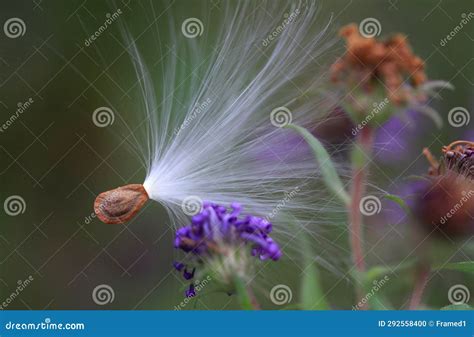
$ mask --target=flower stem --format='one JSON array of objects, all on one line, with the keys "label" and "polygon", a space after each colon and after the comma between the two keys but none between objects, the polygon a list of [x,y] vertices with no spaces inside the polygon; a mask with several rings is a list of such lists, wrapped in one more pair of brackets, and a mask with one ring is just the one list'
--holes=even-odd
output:
[{"label": "flower stem", "polygon": [[[372,153],[373,133],[371,128],[366,125],[361,131],[357,138],[357,143],[352,154],[352,176],[351,201],[348,208],[350,244],[352,253],[352,257],[355,268],[360,273],[365,272],[365,263],[363,251],[363,240],[362,217],[360,208],[360,204],[366,188],[367,168],[367,162],[366,158]],[[360,298],[363,292],[359,284],[356,295]]]},{"label": "flower stem", "polygon": [[431,274],[431,269],[429,265],[425,265],[420,268],[416,278],[415,285],[412,294],[409,306],[409,310],[416,310],[420,306],[423,294],[427,284],[429,280],[430,272]]},{"label": "flower stem", "polygon": [[242,279],[238,277],[234,277],[234,284],[239,302],[242,309],[247,310],[254,310],[258,309],[258,304],[253,294]]}]

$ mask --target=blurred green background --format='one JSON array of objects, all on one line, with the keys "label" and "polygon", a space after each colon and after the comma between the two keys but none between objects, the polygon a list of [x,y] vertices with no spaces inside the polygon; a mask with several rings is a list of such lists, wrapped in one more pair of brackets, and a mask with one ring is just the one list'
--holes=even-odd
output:
[{"label": "blurred green background", "polygon": [[[128,183],[142,183],[146,171],[131,147],[123,140],[133,129],[136,137],[141,138],[139,123],[142,119],[140,92],[129,54],[125,51],[118,21],[113,23],[88,47],[85,42],[118,7],[122,12],[118,20],[125,22],[152,74],[159,71],[167,47],[184,41],[166,40],[171,28],[179,32],[182,22],[189,17],[199,17],[205,24],[202,48],[213,48],[212,37],[226,26],[220,21],[225,7],[239,1],[198,0],[166,1],[122,1],[110,2],[99,0],[19,0],[0,3],[0,21],[2,25],[10,18],[21,18],[26,25],[24,35],[11,39],[0,30],[0,122],[4,123],[14,114],[18,105],[31,99],[33,103],[0,135],[0,202],[15,194],[25,201],[24,213],[12,216],[0,211],[0,301],[16,290],[18,280],[35,279],[8,305],[8,309],[172,309],[182,301],[185,284],[171,266],[175,252],[172,246],[173,232],[166,214],[158,203],[150,203],[139,217],[128,225],[104,225],[92,216],[94,198],[99,192]],[[428,78],[450,81],[455,87],[455,91],[444,91],[432,105],[443,117],[446,125],[439,131],[429,119],[422,119],[406,149],[408,156],[389,163],[378,163],[383,170],[373,170],[371,178],[374,184],[388,190],[393,189],[404,175],[425,173],[426,164],[420,153],[424,145],[435,150],[473,129],[474,121],[461,128],[451,127],[446,120],[448,111],[455,106],[474,111],[473,86],[474,80],[474,22],[470,22],[443,47],[439,42],[460,22],[462,14],[474,11],[472,0],[433,1],[425,0],[360,0],[356,1],[320,0],[319,20],[321,28],[332,18],[328,38],[337,40],[337,29],[343,25],[373,16],[381,22],[382,36],[397,32],[406,33],[416,53],[426,60]],[[293,291],[294,301],[298,297],[301,271],[299,264],[287,259],[261,273],[257,292],[263,308],[278,309],[268,298],[268,291],[273,284],[288,284]],[[404,242],[403,237],[377,229],[367,233],[376,253],[368,260],[374,263],[396,261],[409,252],[402,249]],[[333,308],[351,309],[353,292],[348,276],[323,272],[323,285]],[[435,307],[447,305],[447,289],[454,283],[473,284],[465,275],[452,272],[436,274],[427,292],[426,303]],[[383,289],[398,309],[407,302],[413,279],[402,273],[392,276],[397,280]],[[197,307],[201,309],[238,309],[236,300],[220,293],[205,297]],[[109,284],[115,291],[114,302],[99,307],[92,299],[92,290],[99,284]],[[92,120],[93,111],[105,105],[115,112],[115,123],[103,128],[97,127]],[[344,51],[339,41],[321,62],[328,64]],[[157,48],[158,31],[161,38],[162,49]],[[346,238],[342,236],[337,243],[344,247]],[[465,254],[474,253],[471,242]],[[183,72],[190,71],[183,63]]]}]

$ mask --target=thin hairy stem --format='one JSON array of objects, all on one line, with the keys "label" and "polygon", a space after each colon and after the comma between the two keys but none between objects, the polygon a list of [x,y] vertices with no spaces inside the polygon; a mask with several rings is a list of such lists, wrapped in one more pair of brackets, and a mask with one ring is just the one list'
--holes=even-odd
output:
[{"label": "thin hairy stem", "polygon": [[420,305],[422,300],[423,294],[429,280],[430,272],[431,274],[431,268],[426,264],[422,266],[418,272],[416,277],[415,284],[412,294],[409,306],[409,310],[416,310]]},{"label": "thin hairy stem", "polygon": [[[365,127],[361,131],[357,138],[356,148],[354,149],[353,158],[352,188],[351,189],[351,202],[348,209],[350,242],[353,262],[356,269],[360,273],[365,272],[365,263],[363,251],[363,239],[362,216],[360,208],[361,201],[365,192],[367,175],[367,162],[366,158],[371,154],[373,142],[373,132],[369,127]],[[358,298],[363,297],[363,291],[358,284],[357,294]],[[362,309],[368,309],[365,305]]]},{"label": "thin hairy stem", "polygon": [[239,302],[240,305],[243,310],[258,310],[259,306],[254,296],[253,297],[253,293],[250,289],[242,279],[236,276],[234,279],[234,284]]}]

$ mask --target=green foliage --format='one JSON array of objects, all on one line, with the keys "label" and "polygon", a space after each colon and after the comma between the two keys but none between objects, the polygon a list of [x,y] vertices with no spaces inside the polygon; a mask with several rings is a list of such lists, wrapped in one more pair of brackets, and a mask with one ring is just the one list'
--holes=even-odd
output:
[{"label": "green foliage", "polygon": [[442,308],[439,310],[473,310],[474,308],[473,308],[467,304],[451,304],[453,305],[449,305]]},{"label": "green foliage", "polygon": [[436,267],[433,269],[440,270],[452,270],[459,271],[461,272],[474,274],[474,261],[467,261],[463,262],[451,263]]},{"label": "green foliage", "polygon": [[303,250],[305,265],[306,267],[303,273],[301,292],[301,308],[304,310],[326,310],[330,309],[327,303],[320,283],[321,283],[320,273],[318,267],[312,257],[314,256],[311,248],[307,240],[303,240]]},{"label": "green foliage", "polygon": [[407,215],[411,215],[411,210],[404,200],[398,196],[390,194],[387,194],[382,197],[394,202],[400,206],[404,211]]},{"label": "green foliage", "polygon": [[350,203],[350,198],[342,183],[342,182],[328,153],[320,141],[304,128],[293,124],[290,124],[285,127],[295,130],[302,136],[311,148],[315,156],[315,158],[320,167],[324,183],[330,191],[342,201],[346,205]]}]

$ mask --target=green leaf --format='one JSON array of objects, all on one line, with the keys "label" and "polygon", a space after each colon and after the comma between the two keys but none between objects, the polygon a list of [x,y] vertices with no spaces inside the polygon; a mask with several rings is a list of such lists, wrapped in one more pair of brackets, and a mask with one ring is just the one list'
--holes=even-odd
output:
[{"label": "green leaf", "polygon": [[474,273],[474,261],[467,261],[465,262],[451,263],[436,267],[433,269],[440,270],[454,270],[463,272],[468,273]]},{"label": "green leaf", "polygon": [[370,283],[375,280],[402,270],[410,268],[418,261],[416,259],[412,259],[394,266],[375,266],[369,269],[366,273],[366,275],[365,282]]},{"label": "green leaf", "polygon": [[467,304],[453,304],[441,308],[440,310],[473,310],[474,308],[473,308]]},{"label": "green leaf", "polygon": [[380,290],[378,293],[369,300],[369,305],[370,309],[375,310],[394,310],[393,306],[390,303],[387,297],[380,293]]},{"label": "green leaf", "polygon": [[303,310],[328,310],[330,309],[325,299],[323,291],[321,287],[319,270],[313,258],[314,255],[310,246],[305,238],[303,241],[303,249],[304,259],[307,266],[303,272],[301,296],[301,306]]},{"label": "green leaf", "polygon": [[407,215],[411,215],[411,210],[404,200],[400,197],[395,195],[389,194],[387,194],[383,196],[383,197],[394,202],[400,206],[404,211]]},{"label": "green leaf", "polygon": [[350,203],[350,199],[349,195],[345,189],[332,161],[328,153],[320,141],[304,128],[293,124],[290,124],[285,127],[295,130],[302,136],[311,148],[315,156],[316,161],[320,167],[324,182],[328,189],[336,195],[343,203],[347,205]]}]

